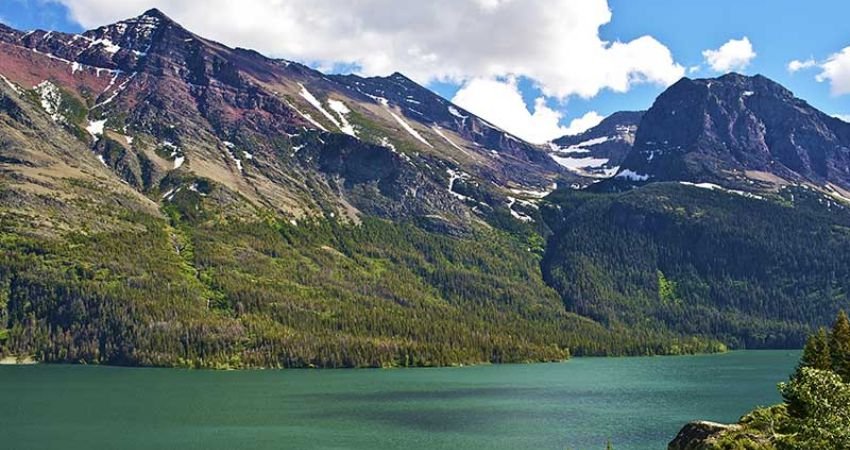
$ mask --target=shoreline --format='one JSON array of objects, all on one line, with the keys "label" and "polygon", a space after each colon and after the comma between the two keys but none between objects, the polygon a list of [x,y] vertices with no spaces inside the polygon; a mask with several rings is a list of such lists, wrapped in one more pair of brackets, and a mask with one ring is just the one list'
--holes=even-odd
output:
[{"label": "shoreline", "polygon": [[555,364],[563,364],[578,360],[621,359],[631,359],[650,358],[654,359],[695,357],[700,356],[719,356],[748,351],[779,352],[799,352],[803,349],[739,349],[720,352],[699,353],[676,355],[607,356],[575,356],[561,361],[537,361],[506,363],[496,363],[486,362],[439,366],[405,367],[400,366],[380,367],[300,367],[296,368],[274,367],[254,367],[240,368],[224,367],[220,368],[206,367],[174,366],[160,366],[92,364],[64,362],[50,362],[46,363],[38,361],[29,356],[22,358],[11,356],[0,358],[0,366],[31,366],[35,365],[48,366],[92,366],[108,368],[148,369],[165,370],[192,371],[227,372],[302,371],[391,371],[413,369],[456,369],[503,366],[525,366]]},{"label": "shoreline", "polygon": [[30,356],[26,356],[22,357],[18,356],[6,356],[1,358],[0,359],[0,366],[16,366],[33,365],[40,364],[39,362]]}]

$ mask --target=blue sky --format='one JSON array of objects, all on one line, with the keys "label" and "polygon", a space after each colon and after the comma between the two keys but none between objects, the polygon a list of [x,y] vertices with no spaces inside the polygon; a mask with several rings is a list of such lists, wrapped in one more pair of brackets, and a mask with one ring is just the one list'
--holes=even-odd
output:
[{"label": "blue sky", "polygon": [[[850,2],[841,0],[716,0],[708,1],[658,0],[608,0],[607,5],[612,13],[610,20],[598,27],[598,37],[605,41],[627,43],[644,36],[650,36],[668,49],[675,63],[685,69],[686,76],[703,77],[720,75],[708,66],[703,55],[704,50],[717,49],[730,40],[747,37],[756,55],[740,72],[750,74],[763,74],[779,82],[826,113],[850,116],[850,95],[833,95],[829,79],[819,83],[815,77],[824,70],[815,66],[792,74],[788,69],[789,61],[813,59],[818,64],[850,45],[850,28],[846,23],[850,13]],[[331,46],[345,46],[339,37],[329,36],[327,44],[312,46],[299,56],[286,46],[262,48],[269,39],[268,32],[263,35],[262,16],[280,6],[268,6],[269,11],[263,11],[264,0],[247,0],[245,10],[256,8],[258,18],[241,20],[230,33],[228,18],[197,18],[217,9],[203,7],[204,1],[192,10],[192,1],[162,0],[127,0],[133,5],[112,7],[113,0],[0,0],[0,19],[18,29],[41,28],[75,32],[116,19],[140,13],[149,6],[157,6],[192,30],[231,45],[255,48],[267,54],[303,61],[310,60],[325,61],[323,68],[340,58]],[[670,81],[669,76],[660,82],[629,84],[627,92],[616,92],[603,85],[595,95],[585,98],[564,86],[557,74],[546,73],[545,66],[516,76],[474,68],[467,70],[460,66],[444,73],[412,64],[391,55],[383,55],[383,66],[357,60],[377,74],[387,71],[394,65],[451,100],[474,79],[487,76],[504,82],[510,77],[532,113],[536,99],[543,97],[546,105],[560,115],[558,119],[563,126],[592,111],[605,115],[620,110],[646,109]],[[490,91],[481,89],[479,96],[460,96],[477,108],[509,109],[509,103],[487,103]],[[575,68],[563,62],[564,70],[584,71],[593,64],[593,59],[577,61]],[[534,8],[535,0],[465,0],[480,3],[524,2]],[[528,22],[517,22],[518,30],[527,30],[540,16],[529,15]],[[418,23],[404,23],[415,19],[400,17],[397,26],[416,30]],[[372,11],[352,7],[346,14],[372,15]],[[534,50],[545,56],[545,43],[534,42]],[[491,118],[502,127],[513,116]],[[450,57],[435,44],[433,51],[440,57]],[[393,38],[403,43],[404,36],[395,31]],[[527,127],[533,127],[542,121],[528,120]],[[289,37],[297,33],[297,27],[290,27]],[[484,61],[480,67],[491,67],[493,62]],[[697,66],[701,69],[692,73],[688,69]],[[256,36],[246,29],[258,29]],[[571,45],[568,41],[551,45]],[[368,24],[357,28],[370,30]]]}]

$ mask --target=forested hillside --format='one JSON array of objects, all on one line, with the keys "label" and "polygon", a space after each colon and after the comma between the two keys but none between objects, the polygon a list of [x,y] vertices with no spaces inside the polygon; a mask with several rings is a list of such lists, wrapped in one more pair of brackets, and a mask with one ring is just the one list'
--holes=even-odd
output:
[{"label": "forested hillside", "polygon": [[369,219],[358,225],[321,221],[293,225],[270,217],[263,222],[208,220],[196,212],[201,193],[187,191],[170,209],[171,222],[141,215],[124,217],[128,230],[85,234],[75,233],[59,240],[24,234],[7,220],[3,222],[0,259],[0,311],[9,328],[0,337],[5,352],[18,355],[33,354],[41,360],[138,365],[226,367],[360,367],[413,366],[561,360],[573,355],[643,355],[718,350],[721,345],[648,329],[634,331],[618,326],[609,328],[565,311],[557,294],[543,283],[539,269],[540,238],[529,232],[525,240],[496,230],[481,230],[463,239],[427,232],[413,225]]},{"label": "forested hillside", "polygon": [[790,186],[777,193],[749,194],[726,191],[716,187],[661,183],[622,193],[606,194],[564,191],[553,196],[554,207],[545,209],[555,232],[543,261],[544,278],[561,294],[569,310],[609,324],[622,324],[638,328],[657,327],[691,335],[713,336],[735,347],[800,347],[812,324],[826,324],[842,305],[847,305],[850,286],[850,216],[845,205],[810,189]]}]

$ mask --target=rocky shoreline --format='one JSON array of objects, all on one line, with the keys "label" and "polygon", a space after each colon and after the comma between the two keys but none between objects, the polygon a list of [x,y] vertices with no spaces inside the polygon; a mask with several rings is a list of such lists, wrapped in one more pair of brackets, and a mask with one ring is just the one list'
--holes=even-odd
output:
[{"label": "rocky shoreline", "polygon": [[723,424],[707,421],[694,421],[685,425],[668,445],[668,450],[701,450],[711,448],[711,442],[715,441],[718,437],[729,431],[737,431],[741,429],[741,425],[731,425]]}]

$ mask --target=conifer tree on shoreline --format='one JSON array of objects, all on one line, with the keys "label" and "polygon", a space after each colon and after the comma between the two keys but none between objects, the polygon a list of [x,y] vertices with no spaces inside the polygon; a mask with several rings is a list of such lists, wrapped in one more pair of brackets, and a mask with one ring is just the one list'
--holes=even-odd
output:
[{"label": "conifer tree on shoreline", "polygon": [[831,369],[842,378],[845,383],[850,382],[850,321],[843,310],[838,315],[830,335],[829,344],[829,351],[832,362]]}]

